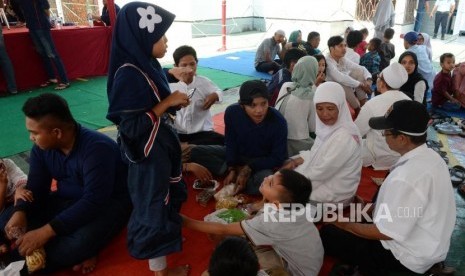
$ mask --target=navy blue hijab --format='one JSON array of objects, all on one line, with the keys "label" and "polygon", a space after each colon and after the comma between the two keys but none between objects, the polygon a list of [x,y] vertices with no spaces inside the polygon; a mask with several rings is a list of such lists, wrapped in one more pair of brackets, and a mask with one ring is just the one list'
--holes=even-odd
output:
[{"label": "navy blue hijab", "polygon": [[158,60],[152,57],[152,52],[153,46],[158,40],[162,38],[174,20],[175,15],[158,6],[152,4],[141,2],[132,2],[125,5],[118,14],[113,33],[107,88],[109,107],[107,118],[118,124],[117,114],[121,114],[126,110],[150,110],[156,102],[155,96],[153,102],[146,101],[146,95],[139,95],[138,93],[147,93],[128,87],[113,87],[115,74],[120,67],[126,63],[130,63],[141,69],[154,83],[158,90],[161,99],[168,97],[171,92],[165,75]]}]

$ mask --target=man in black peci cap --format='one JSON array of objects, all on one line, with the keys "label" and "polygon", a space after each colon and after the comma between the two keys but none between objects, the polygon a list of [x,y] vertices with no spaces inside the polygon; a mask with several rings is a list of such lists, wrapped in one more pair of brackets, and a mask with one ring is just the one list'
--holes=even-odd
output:
[{"label": "man in black peci cap", "polygon": [[442,158],[425,144],[429,118],[426,108],[416,101],[404,100],[394,103],[384,116],[371,118],[369,124],[372,129],[382,130],[389,148],[401,154],[400,159],[391,167],[390,172],[380,188],[372,215],[373,223],[337,222],[325,226],[320,230],[326,254],[335,256],[352,265],[357,266],[361,275],[388,275],[389,271],[406,271],[423,273],[445,260],[456,218],[456,206],[448,169]]}]

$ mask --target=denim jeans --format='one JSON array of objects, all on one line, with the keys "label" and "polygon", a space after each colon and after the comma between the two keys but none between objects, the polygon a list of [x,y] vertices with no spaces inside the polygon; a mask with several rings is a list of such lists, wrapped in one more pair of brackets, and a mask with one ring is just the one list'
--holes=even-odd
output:
[{"label": "denim jeans", "polygon": [[15,80],[14,70],[10,59],[7,53],[1,28],[0,29],[0,66],[4,76],[7,84],[7,88],[8,92],[16,92],[17,88]]},{"label": "denim jeans", "polygon": [[36,49],[43,61],[49,79],[55,79],[56,75],[54,70],[54,66],[57,71],[61,83],[68,83],[69,81],[67,77],[63,63],[57,52],[51,36],[51,33],[49,29],[37,29],[35,30],[29,30],[31,38],[34,44]]},{"label": "denim jeans", "polygon": [[417,17],[416,15],[414,26],[414,30],[415,32],[419,32],[421,31],[422,23],[424,17],[426,13],[427,12],[422,11],[418,11],[420,12],[417,12]]}]

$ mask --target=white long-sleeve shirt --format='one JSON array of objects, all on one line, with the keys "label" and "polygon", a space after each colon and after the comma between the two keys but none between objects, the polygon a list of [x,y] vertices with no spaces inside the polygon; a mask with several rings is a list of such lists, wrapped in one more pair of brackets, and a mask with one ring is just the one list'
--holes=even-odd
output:
[{"label": "white long-sleeve shirt", "polygon": [[344,202],[352,198],[355,194],[360,181],[362,165],[361,156],[361,141],[357,141],[345,128],[339,128],[322,144],[315,157],[311,161],[308,157],[310,151],[304,151],[300,152],[300,157],[304,159],[304,163],[298,166],[295,170],[310,179],[312,183],[312,192],[309,200],[320,202],[329,202],[333,203]]},{"label": "white long-sleeve shirt", "polygon": [[10,159],[3,159],[3,162],[5,166],[7,174],[7,182],[8,180],[6,198],[8,202],[14,201],[13,200],[16,189],[20,187],[24,187],[27,183],[27,175]]},{"label": "white long-sleeve shirt", "polygon": [[[313,101],[309,99],[305,100],[299,98],[291,94],[288,97],[285,109],[283,110],[279,109],[283,101],[278,102],[275,108],[279,110],[286,120],[288,125],[288,139],[297,140],[302,140],[310,138],[309,133],[311,132],[315,132],[315,119],[316,113],[315,113]],[[282,87],[277,98],[278,99],[287,94],[287,88],[291,86],[293,82],[285,82]]]},{"label": "white long-sleeve shirt", "polygon": [[363,76],[365,80],[372,78],[371,74],[365,67],[355,63],[351,61],[345,57],[340,58],[338,63],[335,59],[333,59],[329,53],[326,57],[327,69],[326,81],[333,81],[345,86],[355,88],[359,86],[361,83],[350,76],[351,73],[356,71],[363,72]]},{"label": "white long-sleeve shirt", "polygon": [[191,102],[188,106],[177,111],[176,116],[175,127],[178,133],[183,134],[190,134],[202,131],[209,131],[213,130],[213,122],[210,110],[204,110],[203,107],[206,97],[213,93],[217,93],[219,100],[217,103],[222,101],[223,95],[221,89],[210,80],[208,78],[201,76],[195,76],[191,84],[187,84],[183,82],[174,83],[170,83],[170,88],[172,92],[178,90],[186,93],[191,89],[196,89],[191,99]]},{"label": "white long-sleeve shirt", "polygon": [[366,135],[366,137],[363,141],[363,147],[362,154],[363,166],[372,166],[376,170],[386,170],[396,163],[400,156],[400,154],[391,150],[387,144],[384,137],[382,135],[382,131],[371,129],[368,123],[371,117],[382,116],[386,113],[390,106],[395,102],[402,100],[411,100],[408,96],[402,92],[395,90],[389,90],[367,101],[361,110],[355,122],[360,131],[362,137]]}]

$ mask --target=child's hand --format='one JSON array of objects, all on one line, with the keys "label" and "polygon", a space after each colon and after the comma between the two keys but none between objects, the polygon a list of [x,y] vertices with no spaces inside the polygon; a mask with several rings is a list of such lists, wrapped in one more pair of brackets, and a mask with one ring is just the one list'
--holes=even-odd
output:
[{"label": "child's hand", "polygon": [[315,85],[318,86],[325,81],[326,77],[324,72],[320,72],[317,77],[316,82],[315,80]]},{"label": "child's hand", "polygon": [[22,187],[18,187],[15,192],[14,197],[14,205],[16,205],[17,201],[20,199],[24,201],[31,202],[33,201],[33,193],[29,190],[26,189]]},{"label": "child's hand", "polygon": [[192,68],[188,67],[174,67],[170,69],[169,70],[168,72],[174,76],[177,80],[186,82],[185,81],[189,74],[190,74],[193,72]]},{"label": "child's hand", "polygon": [[204,110],[208,110],[215,102],[219,100],[218,94],[214,93],[208,95],[205,100],[203,107]]},{"label": "child's hand", "polygon": [[203,182],[209,181],[213,179],[211,174],[209,170],[203,166],[199,164],[195,163],[190,163],[188,164],[188,171],[192,172],[195,176],[195,177]]}]

